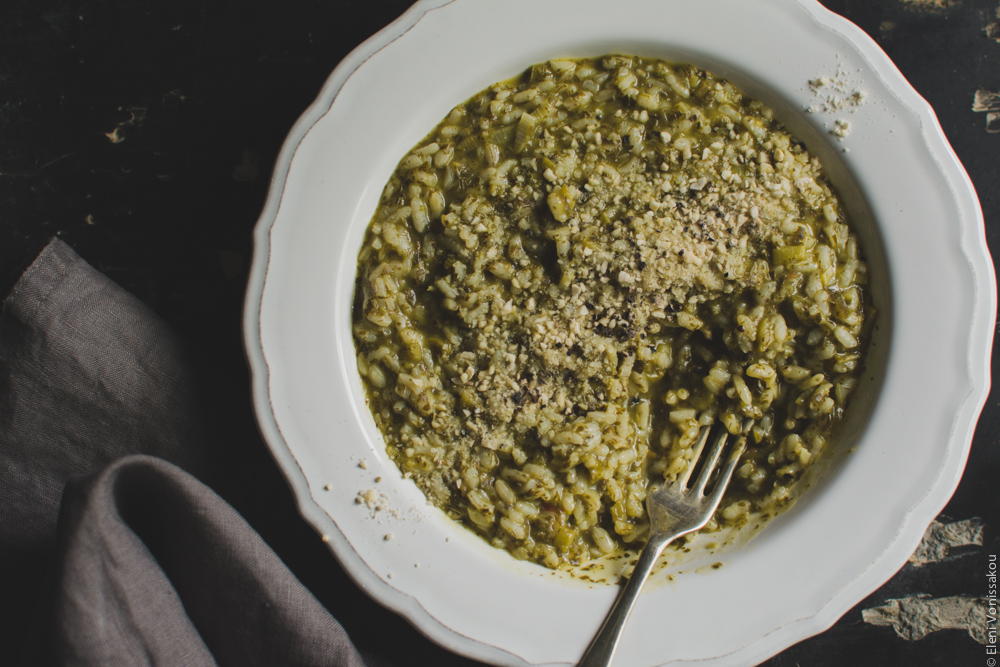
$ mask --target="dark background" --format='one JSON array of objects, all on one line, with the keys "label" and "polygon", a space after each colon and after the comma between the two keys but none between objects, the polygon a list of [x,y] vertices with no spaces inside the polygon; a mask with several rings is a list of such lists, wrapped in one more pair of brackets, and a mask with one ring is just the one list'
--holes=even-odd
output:
[{"label": "dark background", "polygon": [[[0,0],[0,295],[5,294],[50,237],[59,236],[89,262],[137,296],[174,327],[187,347],[204,391],[212,464],[204,479],[247,518],[299,578],[344,625],[361,649],[401,664],[473,665],[433,645],[398,617],[375,604],[351,583],[311,528],[299,518],[289,490],[257,432],[250,401],[249,378],[241,340],[241,316],[254,227],[268,189],[271,169],[286,133],[317,94],[330,71],[352,49],[408,9],[410,1],[287,0]],[[985,215],[987,240],[995,252],[1000,230],[1000,134],[986,133],[986,114],[971,111],[975,89],[1000,90],[1000,31],[997,0],[827,0],[823,4],[856,23],[880,44],[912,84],[933,106],[947,135],[977,188]],[[984,547],[969,547],[948,560],[917,569],[909,565],[824,634],[802,642],[764,664],[774,667],[860,665],[985,665],[986,653],[964,630],[946,630],[914,642],[898,638],[892,629],[864,624],[859,611],[906,595],[986,595],[985,555],[998,553],[998,435],[1000,407],[994,391],[981,418],[963,481],[944,514],[952,519],[983,518],[986,526]],[[0,659],[21,637],[27,615],[0,603]],[[32,569],[0,573],[0,600],[15,578],[31,581]]]}]

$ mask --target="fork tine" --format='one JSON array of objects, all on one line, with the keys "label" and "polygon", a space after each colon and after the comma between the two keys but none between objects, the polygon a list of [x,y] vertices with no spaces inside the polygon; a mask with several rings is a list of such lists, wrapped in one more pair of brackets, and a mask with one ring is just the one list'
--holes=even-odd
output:
[{"label": "fork tine", "polygon": [[[729,433],[723,427],[716,438],[703,465],[699,476],[691,490],[700,496],[703,494],[706,487],[727,440]],[[706,426],[706,434],[708,430]]]},{"label": "fork tine", "polygon": [[678,489],[684,489],[693,472],[695,466],[700,457],[709,436],[710,428],[706,426],[701,429],[698,440],[693,449],[693,454],[686,468],[675,481]]},{"label": "fork tine", "polygon": [[[606,667],[610,664],[621,636],[621,632],[643,585],[665,547],[677,538],[702,528],[711,521],[746,445],[746,438],[741,436],[733,448],[725,465],[720,473],[718,483],[708,498],[703,495],[704,489],[720,456],[728,435],[725,431],[721,436],[717,437],[697,482],[698,494],[692,495],[683,489],[691,474],[691,465],[672,485],[658,487],[647,494],[647,505],[650,522],[648,540],[625,585],[621,590],[611,610],[597,634],[591,642],[579,665]],[[692,461],[697,461],[709,437],[709,428],[701,429]]]},{"label": "fork tine", "polygon": [[741,437],[734,446],[724,467],[721,472],[716,486],[711,494],[708,498],[713,513],[718,506],[742,454],[746,446],[746,437]]}]

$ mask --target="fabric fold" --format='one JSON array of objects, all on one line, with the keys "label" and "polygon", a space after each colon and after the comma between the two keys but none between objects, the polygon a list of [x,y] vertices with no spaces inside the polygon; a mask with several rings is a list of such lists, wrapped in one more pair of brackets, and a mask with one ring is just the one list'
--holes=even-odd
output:
[{"label": "fabric fold", "polygon": [[141,302],[84,261],[62,241],[53,239],[22,275],[0,308],[0,585],[4,602],[0,607],[0,641],[6,645],[21,645],[52,549],[61,494],[70,476],[92,473],[122,456],[139,453],[160,456],[197,473],[205,466],[202,423],[194,384],[183,349],[171,328]]},{"label": "fabric fold", "polygon": [[138,453],[160,456],[195,471],[201,467],[201,427],[194,387],[182,349],[171,329],[145,305],[90,266],[60,240],[53,240],[30,266],[0,308],[0,552],[0,565],[9,553],[40,553],[52,543],[62,487],[70,476],[91,473],[121,456]]},{"label": "fabric fold", "polygon": [[363,667],[363,662],[342,628],[230,505],[186,471],[202,473],[209,452],[192,372],[174,332],[144,304],[89,265],[63,242],[54,239],[27,269],[0,308],[0,592],[0,642],[12,647],[24,646],[24,665],[323,665]]},{"label": "fabric fold", "polygon": [[89,478],[72,480],[67,486],[61,511],[54,582],[41,624],[46,633],[37,638],[29,664],[140,665],[336,665],[364,667],[364,663],[339,624],[299,582],[245,521],[215,493],[175,466],[151,457],[130,455]]}]

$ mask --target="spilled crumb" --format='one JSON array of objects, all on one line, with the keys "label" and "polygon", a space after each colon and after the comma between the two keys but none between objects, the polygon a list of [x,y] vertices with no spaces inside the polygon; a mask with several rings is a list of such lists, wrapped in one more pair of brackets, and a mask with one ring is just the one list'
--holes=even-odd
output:
[{"label": "spilled crumb", "polygon": [[330,541],[330,536],[325,534],[321,537],[322,542],[327,543]]},{"label": "spilled crumb", "polygon": [[841,139],[847,137],[850,132],[850,124],[848,121],[841,119],[835,120],[834,127],[829,131],[834,135]]},{"label": "spilled crumb", "polygon": [[358,463],[358,467],[362,469],[366,470],[368,469],[368,465],[365,459],[361,459]]},{"label": "spilled crumb", "polygon": [[373,517],[379,516],[381,514],[387,514],[396,518],[400,518],[399,512],[391,507],[387,496],[373,488],[359,491],[355,499],[355,504],[365,506],[371,513]]},{"label": "spilled crumb", "polygon": [[124,141],[124,137],[120,135],[120,127],[115,127],[112,132],[103,134],[114,144],[118,144]]},{"label": "spilled crumb", "polygon": [[892,21],[887,20],[880,23],[879,30],[880,36],[885,37],[889,36],[895,29],[897,24]]},{"label": "spilled crumb", "polygon": [[950,555],[952,549],[964,546],[983,546],[984,526],[982,519],[974,517],[966,520],[947,523],[934,521],[928,528],[919,546],[908,561],[916,567],[920,567],[927,564],[942,561]]},{"label": "spilled crumb", "polygon": [[[816,102],[805,109],[807,113],[832,113],[846,111],[853,114],[854,109],[862,105],[867,96],[865,91],[852,85],[846,72],[839,68],[832,76],[819,76],[808,81],[808,85],[814,96]],[[829,133],[842,140],[850,134],[851,124],[844,118],[835,119],[832,126],[827,125]]]},{"label": "spilled crumb", "polygon": [[359,491],[355,501],[356,504],[365,504],[370,510],[379,511],[383,509],[383,507],[379,500],[377,492],[373,489]]},{"label": "spilled crumb", "polygon": [[816,99],[815,103],[810,106],[805,110],[809,113],[823,112],[827,113],[850,109],[860,106],[868,95],[864,90],[853,87],[850,83],[847,73],[839,69],[831,76],[820,76],[810,80],[808,84]]},{"label": "spilled crumb", "polygon": [[325,491],[331,491],[333,488],[332,484],[327,483],[324,487],[323,487]]},{"label": "spilled crumb", "polygon": [[385,534],[383,539],[387,542],[393,540],[395,536],[391,533],[386,533],[388,534]]},{"label": "spilled crumb", "polygon": [[128,119],[117,124],[111,132],[103,133],[113,144],[118,144],[124,141],[126,137],[122,133],[123,129],[129,127],[139,128],[143,126],[146,116],[148,110],[144,107],[118,107],[117,111],[126,111],[130,114]]},{"label": "spilled crumb", "polygon": [[934,598],[924,595],[917,595],[899,599],[888,599],[884,605],[862,610],[863,621],[872,625],[892,627],[900,638],[910,641],[919,640],[936,631],[947,629],[965,629],[976,642],[986,645],[989,640],[987,633],[988,602],[983,598],[971,596],[957,596],[942,598]]},{"label": "spilled crumb", "polygon": [[831,84],[831,79],[825,76],[821,76],[816,78],[809,81],[809,87],[815,91],[824,88]]}]

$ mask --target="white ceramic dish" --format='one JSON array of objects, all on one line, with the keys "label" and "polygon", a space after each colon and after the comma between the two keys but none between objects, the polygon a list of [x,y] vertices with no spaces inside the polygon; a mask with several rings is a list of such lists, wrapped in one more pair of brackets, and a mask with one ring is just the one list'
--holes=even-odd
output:
[{"label": "white ceramic dish", "polygon": [[[809,495],[744,548],[714,556],[725,566],[707,573],[690,572],[644,593],[625,635],[616,664],[648,666],[698,660],[704,665],[751,665],[828,626],[902,566],[959,481],[979,412],[986,397],[996,297],[992,264],[986,249],[981,211],[970,181],[947,144],[932,111],[864,32],[810,0],[534,0],[424,0],[345,59],[293,129],[280,155],[267,204],[259,222],[245,316],[245,338],[253,375],[255,408],[264,434],[304,513],[358,584],[443,646],[478,659],[504,665],[570,664],[577,660],[611,603],[615,588],[572,581],[492,549],[430,507],[389,461],[362,398],[349,326],[357,249],[383,186],[398,160],[455,105],[489,84],[551,57],[628,52],[696,63],[730,79],[775,109],[780,119],[820,157],[851,212],[868,251],[879,318],[870,364],[872,379],[860,390],[850,435],[857,448]],[[850,122],[850,135],[839,140],[828,132],[838,119]],[[375,507],[354,503],[359,492],[369,490]],[[807,82],[827,76],[832,84],[815,92]],[[856,106],[847,98],[858,89],[866,95]]]}]

